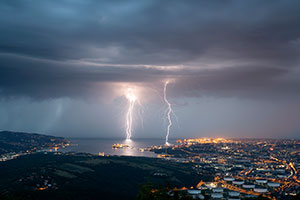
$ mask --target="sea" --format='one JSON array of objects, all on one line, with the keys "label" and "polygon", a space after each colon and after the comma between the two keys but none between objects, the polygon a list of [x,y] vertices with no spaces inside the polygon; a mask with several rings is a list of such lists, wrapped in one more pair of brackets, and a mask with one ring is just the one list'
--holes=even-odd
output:
[{"label": "sea", "polygon": [[[65,152],[89,153],[97,155],[100,153],[104,153],[106,155],[130,156],[147,157],[154,157],[158,156],[155,153],[146,151],[142,152],[141,153],[140,148],[145,148],[153,146],[161,146],[165,144],[165,139],[133,139],[129,140],[119,139],[112,139],[92,138],[67,138],[71,145],[65,148],[59,150]],[[128,148],[123,148],[115,149],[111,147],[115,144],[125,144],[129,146]],[[175,144],[177,139],[170,139],[169,142],[171,144]]]}]

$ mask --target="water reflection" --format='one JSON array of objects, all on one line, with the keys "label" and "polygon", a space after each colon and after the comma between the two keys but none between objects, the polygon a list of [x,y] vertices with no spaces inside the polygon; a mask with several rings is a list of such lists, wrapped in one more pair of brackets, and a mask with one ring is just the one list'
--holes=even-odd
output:
[{"label": "water reflection", "polygon": [[[82,139],[68,139],[71,143],[71,145],[65,149],[61,150],[64,152],[71,152],[69,151],[78,152],[85,152],[94,154],[98,155],[98,154],[103,152],[106,154],[113,155],[136,156],[152,157],[156,157],[156,155],[152,152],[142,152],[138,149],[149,147],[155,145],[164,145],[165,141],[162,139],[133,139],[129,140],[115,139],[90,139],[84,138]],[[122,144],[130,146],[125,148],[113,149],[111,146],[115,144]]]},{"label": "water reflection", "polygon": [[120,153],[122,153],[121,155],[131,156],[135,156],[140,153],[142,152],[139,152],[139,148],[138,150],[137,147],[139,145],[135,144],[135,142],[131,139],[127,139],[125,140],[124,140],[122,144],[128,145],[128,147],[123,148],[119,149],[115,149],[115,151],[123,151]]}]

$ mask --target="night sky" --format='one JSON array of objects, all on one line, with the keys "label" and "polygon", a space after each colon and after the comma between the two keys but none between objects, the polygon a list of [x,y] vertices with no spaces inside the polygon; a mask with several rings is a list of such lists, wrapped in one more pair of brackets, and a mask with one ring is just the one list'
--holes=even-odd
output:
[{"label": "night sky", "polygon": [[125,116],[128,105],[125,95],[127,88],[133,88],[139,98],[134,111],[133,138],[164,138],[167,125],[166,116],[166,105],[163,100],[163,88],[165,80],[169,80],[167,95],[177,117],[172,117],[174,123],[171,129],[171,138],[201,137],[248,137],[300,138],[300,0],[250,0],[246,1],[216,0],[203,1],[199,0],[144,0],[129,1],[125,0],[53,0],[49,1],[23,0],[0,0],[0,130],[35,132],[70,137],[106,137],[125,138]]}]

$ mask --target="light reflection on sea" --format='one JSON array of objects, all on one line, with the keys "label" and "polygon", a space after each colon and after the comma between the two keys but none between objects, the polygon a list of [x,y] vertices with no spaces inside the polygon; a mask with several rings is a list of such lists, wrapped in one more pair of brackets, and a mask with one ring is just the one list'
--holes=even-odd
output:
[{"label": "light reflection on sea", "polygon": [[[79,138],[68,138],[71,144],[68,148],[60,149],[63,152],[82,152],[94,154],[98,154],[103,152],[106,154],[113,155],[134,156],[153,157],[157,156],[152,152],[146,151],[142,152],[138,149],[143,148],[150,147],[155,145],[160,146],[165,144],[165,140],[161,139],[134,139],[130,140],[118,139],[111,139]],[[127,148],[115,149],[111,148],[113,144],[126,144],[130,147]],[[176,140],[170,140],[170,143],[175,144]]]}]

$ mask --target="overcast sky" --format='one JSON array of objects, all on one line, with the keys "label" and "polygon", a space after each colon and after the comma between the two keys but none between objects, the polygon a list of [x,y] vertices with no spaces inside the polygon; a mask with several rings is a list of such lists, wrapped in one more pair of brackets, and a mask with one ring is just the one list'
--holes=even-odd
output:
[{"label": "overcast sky", "polygon": [[174,123],[171,129],[170,138],[217,136],[228,137],[300,137],[300,0],[250,0],[246,1],[216,0],[203,1],[199,0],[182,1],[170,0],[129,1],[125,0],[53,0],[45,1],[25,0],[21,1],[3,0],[0,3],[0,129],[5,130],[36,132],[71,137],[125,137],[125,116],[128,106],[125,95],[128,88],[133,88],[138,99],[134,112],[133,131],[133,138],[164,138],[167,126],[166,115],[167,106],[163,100],[163,88],[165,80],[170,80],[167,90],[167,95],[177,117],[172,117]]}]

